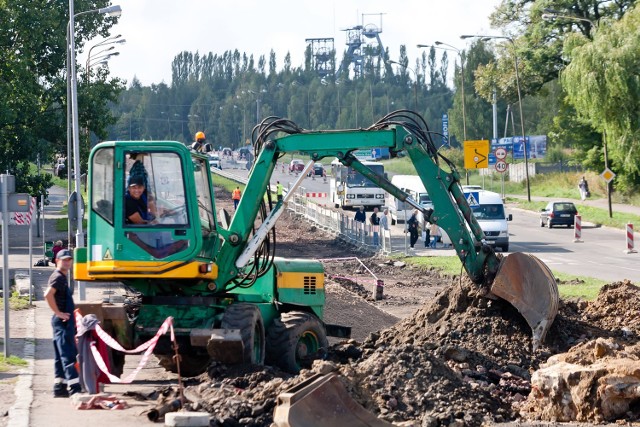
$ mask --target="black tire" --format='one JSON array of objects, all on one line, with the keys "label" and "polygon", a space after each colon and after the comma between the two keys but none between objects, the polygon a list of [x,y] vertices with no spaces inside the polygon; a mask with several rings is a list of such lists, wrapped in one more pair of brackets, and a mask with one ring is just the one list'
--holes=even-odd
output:
[{"label": "black tire", "polygon": [[244,303],[237,303],[229,306],[226,310],[223,316],[221,326],[224,329],[240,329],[244,349],[243,356],[243,362],[260,365],[264,364],[265,352],[265,330],[263,320],[259,309],[255,305]]},{"label": "black tire", "polygon": [[509,245],[505,245],[501,247],[502,252],[508,252],[509,250]]},{"label": "black tire", "polygon": [[[181,361],[180,368],[180,375],[186,377],[193,377],[201,374],[206,371],[211,359],[208,355],[180,354]],[[174,373],[178,372],[177,366],[172,355],[156,355],[159,361],[159,365],[168,371]]]},{"label": "black tire", "polygon": [[551,228],[552,230],[553,226],[550,220],[548,220],[547,222],[547,226],[550,230]]},{"label": "black tire", "polygon": [[328,348],[328,342],[325,329],[320,320],[315,316],[309,313],[293,311],[288,313],[283,313],[279,319],[275,319],[267,334],[267,363],[278,367],[287,372],[296,374],[303,368],[310,368],[313,360],[324,357]]},{"label": "black tire", "polygon": [[541,218],[540,223],[540,227],[545,227],[545,224],[543,220]]}]

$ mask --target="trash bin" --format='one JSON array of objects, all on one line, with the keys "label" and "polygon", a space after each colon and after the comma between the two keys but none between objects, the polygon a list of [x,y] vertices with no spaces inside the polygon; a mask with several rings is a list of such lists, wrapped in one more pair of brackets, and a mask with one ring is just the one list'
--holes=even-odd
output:
[{"label": "trash bin", "polygon": [[53,241],[45,241],[44,246],[44,256],[50,259],[50,260],[53,259],[53,252],[52,250],[54,243]]}]

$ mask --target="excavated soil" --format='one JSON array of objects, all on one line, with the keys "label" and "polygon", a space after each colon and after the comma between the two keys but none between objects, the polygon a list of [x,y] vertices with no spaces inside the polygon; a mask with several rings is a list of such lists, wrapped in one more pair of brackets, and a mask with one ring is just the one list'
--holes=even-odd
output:
[{"label": "excavated soil", "polygon": [[[338,371],[351,396],[381,418],[393,422],[414,421],[409,425],[430,426],[443,425],[458,426],[517,420],[519,409],[531,391],[531,374],[551,356],[598,338],[611,338],[630,345],[638,344],[640,333],[640,289],[629,282],[613,283],[603,287],[597,299],[591,302],[577,300],[561,301],[558,315],[542,347],[533,355],[529,327],[513,307],[501,300],[490,300],[480,296],[476,287],[464,278],[443,277],[434,271],[393,264],[357,252],[300,219],[283,217],[278,227],[278,255],[315,258],[337,258],[359,256],[370,270],[385,281],[384,298],[377,301],[373,299],[371,276],[355,261],[327,262],[327,322],[354,326],[354,340],[332,344],[324,361],[316,361],[311,368],[293,376],[267,366],[237,367],[212,364],[207,373],[199,377],[200,385],[187,387],[186,396],[192,401],[191,409],[203,409],[213,414],[212,426],[270,426],[278,394],[318,372]],[[400,307],[399,320],[387,312]],[[633,421],[632,416],[619,421]]]}]

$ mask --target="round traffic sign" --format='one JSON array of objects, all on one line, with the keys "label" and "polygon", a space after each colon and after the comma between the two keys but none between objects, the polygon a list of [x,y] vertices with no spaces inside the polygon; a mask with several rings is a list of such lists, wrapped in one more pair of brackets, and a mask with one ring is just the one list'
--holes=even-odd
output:
[{"label": "round traffic sign", "polygon": [[495,164],[495,170],[499,172],[499,173],[503,173],[507,171],[508,167],[508,164],[503,160],[497,160]]},{"label": "round traffic sign", "polygon": [[507,150],[504,148],[499,147],[501,148],[496,148],[494,152],[495,157],[499,160],[502,160],[506,158],[507,156]]}]

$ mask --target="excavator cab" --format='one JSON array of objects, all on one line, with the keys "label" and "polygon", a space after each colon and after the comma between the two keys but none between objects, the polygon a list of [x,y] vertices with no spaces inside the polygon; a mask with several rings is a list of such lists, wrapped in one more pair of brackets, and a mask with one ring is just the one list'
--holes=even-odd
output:
[{"label": "excavator cab", "polygon": [[174,278],[181,276],[176,270],[182,270],[185,277],[193,277],[193,266],[187,269],[188,261],[214,251],[218,244],[211,176],[208,163],[205,157],[191,153],[180,144],[167,142],[142,144],[129,142],[109,142],[95,148],[90,157],[90,184],[91,189],[86,270],[87,281],[99,276],[117,279],[144,275],[145,270],[152,277],[162,277],[163,273]]}]

